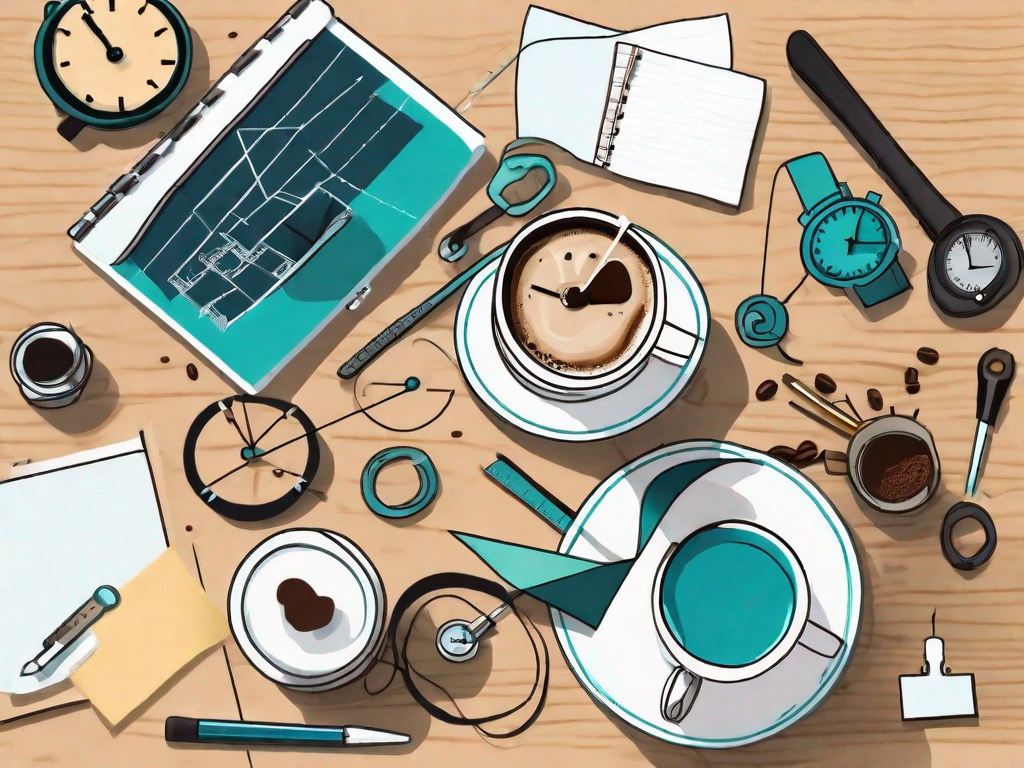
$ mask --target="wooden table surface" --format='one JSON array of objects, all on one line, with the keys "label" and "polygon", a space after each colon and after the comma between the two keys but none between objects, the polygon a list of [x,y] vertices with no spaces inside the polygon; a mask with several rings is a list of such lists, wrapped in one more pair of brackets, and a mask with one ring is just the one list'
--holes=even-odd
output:
[{"label": "wooden table surface", "polygon": [[[924,273],[931,243],[906,208],[796,82],[783,53],[788,33],[804,27],[816,37],[915,161],[961,211],[989,213],[1024,231],[1024,9],[1018,0],[811,3],[745,0],[622,3],[551,0],[559,11],[621,29],[728,10],[737,69],[768,80],[767,124],[755,158],[756,177],[738,214],[614,178],[552,149],[562,180],[553,205],[579,204],[621,213],[660,235],[686,259],[708,292],[714,323],[701,375],[679,401],[653,422],[621,438],[576,448],[525,436],[489,415],[471,396],[454,367],[431,372],[458,390],[451,408],[431,426],[400,439],[428,451],[440,469],[443,493],[433,510],[413,526],[397,527],[371,516],[358,496],[358,473],[368,458],[397,438],[360,418],[324,432],[328,451],[315,484],[328,495],[263,525],[233,525],[207,510],[187,488],[180,459],[184,433],[197,412],[232,389],[209,365],[77,258],[64,231],[286,7],[281,2],[177,0],[196,40],[197,59],[186,92],[160,120],[128,132],[101,134],[87,129],[73,146],[56,135],[56,117],[32,73],[31,48],[44,3],[0,0],[0,357],[22,329],[43,319],[71,323],[97,354],[97,370],[82,403],[50,414],[26,406],[8,375],[0,376],[0,458],[39,460],[125,439],[142,428],[154,446],[173,545],[191,565],[193,546],[211,599],[223,608],[229,579],[241,558],[267,534],[294,525],[332,528],[356,540],[380,569],[392,600],[414,579],[444,569],[491,575],[446,532],[455,528],[550,548],[558,543],[552,530],[503,494],[480,471],[500,450],[575,507],[611,469],[664,442],[690,438],[723,438],[760,449],[812,439],[822,448],[843,449],[842,438],[796,414],[783,394],[764,404],[752,396],[759,382],[791,370],[779,357],[742,347],[732,326],[735,306],[757,290],[769,191],[776,167],[790,157],[820,149],[856,194],[877,190],[900,228],[914,290],[867,312],[810,280],[792,298],[789,353],[807,363],[796,373],[808,380],[826,371],[864,414],[867,388],[875,386],[900,413],[919,412],[937,442],[944,486],[924,512],[901,519],[875,514],[856,503],[846,482],[812,466],[806,473],[831,497],[850,527],[863,564],[865,608],[859,644],[843,681],[815,714],[761,744],[720,752],[668,747],[633,731],[597,707],[567,670],[540,604],[522,603],[540,625],[552,656],[551,692],[540,721],[519,738],[498,743],[429,718],[397,684],[373,699],[359,686],[317,695],[288,693],[259,676],[232,643],[204,656],[113,734],[86,704],[0,726],[0,766],[307,766],[335,764],[539,766],[1020,766],[1024,745],[1024,409],[1012,390],[984,468],[980,498],[999,526],[999,549],[985,570],[964,575],[945,564],[937,541],[942,515],[961,495],[974,428],[975,368],[980,353],[997,344],[1024,358],[1021,288],[1000,309],[969,322],[944,321],[930,306]],[[486,134],[490,153],[441,213],[379,280],[365,308],[337,319],[265,392],[300,404],[318,424],[353,407],[354,394],[333,372],[370,337],[442,284],[454,272],[434,255],[441,234],[486,206],[483,188],[502,146],[514,136],[514,65],[470,99],[477,83],[515,54],[526,2],[378,0],[334,5],[337,14],[427,84]],[[410,732],[414,743],[387,756],[306,752],[171,749],[162,741],[163,720],[168,714],[379,726]],[[900,721],[897,675],[917,670],[933,609],[953,671],[976,673],[980,720],[926,728]],[[787,183],[778,184],[768,257],[767,290],[784,296],[800,276],[796,195]],[[492,656],[487,680],[461,680],[462,688],[481,692],[465,705],[473,714],[508,705],[531,685],[533,661],[526,649]],[[452,350],[453,302],[416,333]],[[411,494],[411,473],[393,469],[381,478],[389,498]],[[485,249],[510,236],[517,228],[506,219],[482,236]],[[902,372],[912,365],[921,369],[921,393],[905,393]],[[926,344],[942,355],[934,368],[917,364],[914,351]],[[410,339],[378,363],[400,370]],[[961,535],[965,548],[981,542],[977,530]],[[197,382],[185,377],[190,361],[200,368]]]}]

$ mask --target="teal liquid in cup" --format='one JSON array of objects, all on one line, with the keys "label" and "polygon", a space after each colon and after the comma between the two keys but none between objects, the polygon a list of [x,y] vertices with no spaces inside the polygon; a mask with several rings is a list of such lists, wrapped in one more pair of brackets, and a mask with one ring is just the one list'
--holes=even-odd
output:
[{"label": "teal liquid in cup", "polygon": [[661,589],[661,603],[666,625],[680,646],[695,658],[717,666],[738,667],[756,662],[772,650],[788,631],[793,620],[796,597],[796,578],[785,555],[771,540],[749,530],[717,526],[697,534],[685,541],[672,557],[665,571]]}]

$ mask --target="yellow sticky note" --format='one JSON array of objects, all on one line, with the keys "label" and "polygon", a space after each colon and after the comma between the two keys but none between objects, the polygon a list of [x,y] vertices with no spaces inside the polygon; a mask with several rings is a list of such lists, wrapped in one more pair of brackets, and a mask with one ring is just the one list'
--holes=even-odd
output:
[{"label": "yellow sticky note", "polygon": [[173,549],[169,549],[120,590],[122,601],[119,606],[102,617],[94,626],[99,648],[71,677],[73,683],[111,725],[116,725],[190,661],[228,636],[229,628],[225,616],[214,606]]}]

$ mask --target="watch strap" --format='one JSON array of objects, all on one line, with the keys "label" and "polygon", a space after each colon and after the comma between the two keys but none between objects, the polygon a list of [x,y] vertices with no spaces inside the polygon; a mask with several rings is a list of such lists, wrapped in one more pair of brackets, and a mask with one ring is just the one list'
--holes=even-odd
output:
[{"label": "watch strap", "polygon": [[809,212],[826,199],[840,194],[840,189],[834,174],[825,157],[822,153],[818,152],[798,157],[787,162],[785,166],[803,206],[805,212]]},{"label": "watch strap", "polygon": [[875,279],[867,284],[854,286],[853,289],[855,293],[865,307],[870,307],[893,297],[911,288],[905,273],[898,261],[894,261],[889,268],[884,271]]}]

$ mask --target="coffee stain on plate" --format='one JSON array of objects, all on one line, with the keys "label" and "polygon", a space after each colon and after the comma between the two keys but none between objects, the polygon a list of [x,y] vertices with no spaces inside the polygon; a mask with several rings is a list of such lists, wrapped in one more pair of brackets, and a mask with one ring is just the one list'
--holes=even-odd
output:
[{"label": "coffee stain on plate", "polygon": [[311,585],[301,579],[289,578],[282,582],[277,589],[277,600],[284,607],[285,619],[299,632],[310,632],[327,626],[333,618],[335,607],[334,601],[328,597],[318,595]]}]

